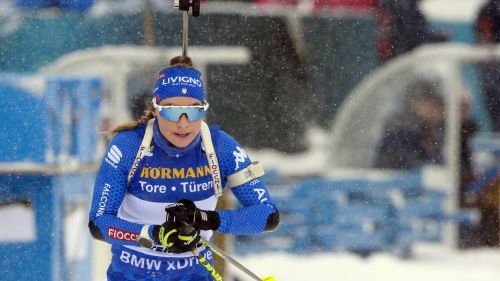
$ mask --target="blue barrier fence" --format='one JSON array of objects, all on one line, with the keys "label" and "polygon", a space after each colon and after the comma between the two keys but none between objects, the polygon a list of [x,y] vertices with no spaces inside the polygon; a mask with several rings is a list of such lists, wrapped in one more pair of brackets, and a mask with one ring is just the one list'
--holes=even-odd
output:
[{"label": "blue barrier fence", "polygon": [[[0,150],[0,222],[5,228],[16,227],[12,234],[5,230],[0,233],[0,267],[6,269],[0,279],[7,280],[91,280],[91,257],[90,237],[87,233],[86,220],[90,190],[95,173],[95,150],[98,143],[99,111],[101,92],[101,81],[96,79],[55,76],[5,74],[0,77],[0,112],[2,136]],[[20,215],[27,219],[19,220]]]},{"label": "blue barrier fence", "polygon": [[411,254],[412,247],[416,242],[423,241],[439,242],[443,240],[443,223],[451,220],[465,222],[473,220],[467,213],[447,213],[444,209],[446,193],[424,187],[420,172],[408,172],[378,180],[368,179],[340,179],[310,178],[291,183],[281,182],[275,178],[268,181],[269,189],[280,211],[281,223],[277,231],[257,237],[251,236],[237,236],[234,250],[240,254],[257,253],[267,251],[282,251],[300,253],[319,251],[349,251],[365,255],[380,251],[386,251],[405,256]]}]

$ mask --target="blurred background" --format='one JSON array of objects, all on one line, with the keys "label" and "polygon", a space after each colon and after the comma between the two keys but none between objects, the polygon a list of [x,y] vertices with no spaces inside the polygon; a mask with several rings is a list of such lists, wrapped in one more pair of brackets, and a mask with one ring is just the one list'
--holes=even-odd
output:
[{"label": "blurred background", "polygon": [[[200,17],[189,17],[189,54],[205,79],[210,109],[206,121],[219,125],[246,147],[252,159],[263,163],[266,171],[265,180],[282,216],[278,231],[255,236],[218,237],[226,250],[263,275],[274,274],[278,280],[443,280],[497,280],[500,273],[500,46],[500,0],[293,0],[209,1],[202,1]],[[107,245],[91,239],[86,224],[95,175],[107,145],[104,132],[125,121],[137,118],[150,94],[155,73],[168,64],[170,58],[182,53],[182,14],[168,0],[2,0],[0,4],[0,112],[1,119],[0,174],[0,262],[3,280],[104,280],[110,254]],[[229,280],[250,280],[235,268],[219,268]]]}]

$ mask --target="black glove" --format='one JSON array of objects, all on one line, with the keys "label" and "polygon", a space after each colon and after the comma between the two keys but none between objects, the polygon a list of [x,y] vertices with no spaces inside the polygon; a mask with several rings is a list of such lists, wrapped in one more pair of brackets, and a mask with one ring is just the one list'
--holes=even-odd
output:
[{"label": "black glove", "polygon": [[182,199],[176,203],[166,206],[165,210],[167,213],[167,221],[171,221],[173,216],[177,222],[179,221],[189,225],[198,230],[215,230],[219,228],[220,222],[220,218],[217,212],[213,211],[209,211],[198,209],[195,204],[191,201],[186,199]]},{"label": "black glove", "polygon": [[169,222],[165,222],[164,224],[154,226],[152,232],[153,238],[157,244],[161,244],[168,249],[173,253],[182,253],[190,251],[194,249],[200,240],[200,231],[190,226],[180,222],[173,223]]}]

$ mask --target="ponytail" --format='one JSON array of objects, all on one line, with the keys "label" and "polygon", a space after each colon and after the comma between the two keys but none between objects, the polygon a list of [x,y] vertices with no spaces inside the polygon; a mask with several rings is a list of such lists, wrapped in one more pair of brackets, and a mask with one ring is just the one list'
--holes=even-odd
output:
[{"label": "ponytail", "polygon": [[117,133],[122,131],[131,130],[137,128],[139,125],[147,123],[150,119],[154,118],[153,112],[153,108],[150,108],[146,109],[143,115],[137,120],[130,121],[119,125],[114,128],[110,131],[108,132],[108,136],[111,137],[115,135]]}]

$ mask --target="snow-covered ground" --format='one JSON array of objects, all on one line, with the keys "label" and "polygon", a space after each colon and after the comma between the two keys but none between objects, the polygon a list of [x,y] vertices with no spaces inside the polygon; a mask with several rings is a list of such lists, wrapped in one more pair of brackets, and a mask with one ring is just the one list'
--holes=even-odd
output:
[{"label": "snow-covered ground", "polygon": [[[500,281],[500,248],[487,248],[461,251],[442,245],[423,244],[415,247],[415,256],[410,259],[402,259],[390,254],[384,253],[376,254],[367,258],[363,258],[356,255],[344,253],[325,253],[309,255],[293,255],[282,253],[270,253],[252,256],[236,257],[240,262],[257,274],[262,277],[270,275],[274,276],[277,281],[314,281],[321,280],[344,281],[472,281]],[[243,281],[251,280],[232,266],[231,271]]]}]

